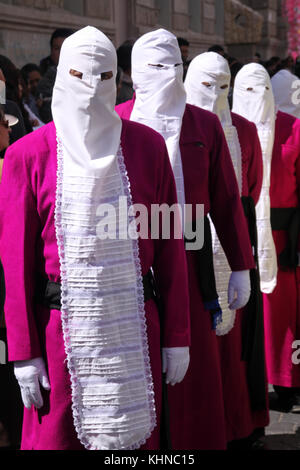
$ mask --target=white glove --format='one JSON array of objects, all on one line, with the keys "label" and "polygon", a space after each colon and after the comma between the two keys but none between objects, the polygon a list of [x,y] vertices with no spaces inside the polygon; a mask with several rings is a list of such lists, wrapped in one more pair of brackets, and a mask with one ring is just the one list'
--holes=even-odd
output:
[{"label": "white glove", "polygon": [[27,409],[31,409],[32,404],[38,409],[43,406],[43,402],[39,382],[45,390],[50,390],[50,386],[44,361],[41,357],[36,359],[25,361],[16,361],[14,364],[14,373],[19,384],[21,391],[22,400],[24,405]]},{"label": "white glove", "polygon": [[188,368],[190,360],[189,347],[176,347],[172,348],[162,348],[162,363],[163,373],[167,373],[166,379],[166,383],[169,384],[174,385],[181,382],[184,378]]},{"label": "white glove", "polygon": [[245,271],[240,271],[232,272],[229,282],[228,289],[228,299],[229,309],[233,310],[237,310],[243,308],[248,302],[250,297],[251,291],[250,278],[250,274],[249,269]]}]

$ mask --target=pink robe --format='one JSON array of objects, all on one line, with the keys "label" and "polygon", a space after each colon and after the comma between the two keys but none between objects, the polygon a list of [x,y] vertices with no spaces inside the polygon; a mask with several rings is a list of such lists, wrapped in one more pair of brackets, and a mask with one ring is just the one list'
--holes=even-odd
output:
[{"label": "pink robe", "polygon": [[[247,366],[246,362],[242,361],[242,323],[243,317],[246,313],[244,309],[237,312],[235,324],[232,330],[226,335],[218,337],[223,384],[224,402],[226,419],[227,437],[228,442],[248,437],[256,428],[268,426],[269,418],[268,410],[256,411],[252,411],[251,407],[247,377]],[[242,196],[246,197],[251,196],[256,206],[259,198],[262,185],[263,171],[262,154],[260,144],[255,125],[237,114],[232,113],[232,121],[237,130],[242,153]],[[266,384],[266,396],[267,394],[267,382]]]},{"label": "pink robe", "polygon": [[[6,153],[2,182],[0,186],[0,255],[4,266],[6,287],[6,297],[5,310],[10,361],[27,360],[42,356],[46,361],[52,392],[43,392],[44,406],[40,409],[25,410],[23,426],[22,449],[49,450],[73,450],[82,448],[75,431],[71,409],[71,398],[70,379],[66,364],[60,312],[37,305],[34,300],[35,290],[35,277],[40,274],[47,276],[50,281],[60,281],[60,269],[54,222],[56,187],[57,155],[55,124],[51,123],[14,144]],[[154,384],[158,424],[144,448],[159,449],[161,398],[160,323],[164,330],[163,347],[178,347],[190,345],[189,304],[185,253],[182,240],[140,240],[139,246],[143,276],[153,267],[164,305],[164,316],[160,321],[154,300],[149,300],[145,305],[151,366]],[[175,184],[164,141],[161,136],[144,126],[123,121],[121,141],[126,166],[130,181],[133,202],[148,205],[166,203],[171,205],[177,200]]]},{"label": "pink robe", "polygon": [[[204,204],[206,214],[210,213],[219,237],[229,261],[232,270],[236,271],[254,268],[254,263],[246,221],[241,203],[234,171],[224,134],[218,118],[214,114],[187,104],[183,120],[180,145],[185,185],[186,204]],[[209,312],[205,311],[198,282],[197,267],[197,258],[194,251],[188,251],[187,256],[189,281],[192,343],[190,367],[184,380],[181,384],[169,388],[170,415],[172,444],[174,449],[225,449],[227,445],[221,371],[216,333],[211,328],[211,320]],[[134,104],[133,100],[120,105],[116,108],[121,117],[129,119]]]},{"label": "pink robe", "polygon": [[[268,379],[270,384],[286,387],[300,387],[300,366],[292,363],[292,354],[296,351],[292,346],[294,341],[300,339],[300,268],[292,269],[283,269],[279,267],[276,287],[272,294],[264,295],[265,342]],[[300,120],[288,114],[279,111],[276,118],[275,141],[272,159],[270,196],[271,202],[271,208],[284,208],[299,207],[300,203]],[[273,231],[273,236],[278,256],[285,247],[287,236],[286,231]]]}]

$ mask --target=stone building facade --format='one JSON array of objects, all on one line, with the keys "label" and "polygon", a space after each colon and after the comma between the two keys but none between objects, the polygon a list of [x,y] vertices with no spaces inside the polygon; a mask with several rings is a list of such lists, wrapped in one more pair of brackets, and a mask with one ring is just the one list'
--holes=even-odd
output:
[{"label": "stone building facade", "polygon": [[8,56],[20,67],[29,62],[37,62],[49,53],[49,38],[54,29],[61,27],[79,28],[89,24],[98,27],[109,36],[117,47],[128,38],[134,39],[146,32],[163,26],[178,35],[187,38],[191,44],[191,57],[206,50],[210,45],[218,43],[224,45],[228,53],[243,61],[251,60],[255,52],[259,51],[265,59],[272,55],[286,55],[286,24],[281,15],[281,0],[116,0],[0,0],[0,53]]}]

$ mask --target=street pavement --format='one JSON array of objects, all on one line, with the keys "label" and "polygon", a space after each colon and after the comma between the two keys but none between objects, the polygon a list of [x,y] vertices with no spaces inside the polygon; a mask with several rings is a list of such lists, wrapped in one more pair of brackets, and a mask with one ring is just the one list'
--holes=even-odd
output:
[{"label": "street pavement", "polygon": [[[270,410],[270,424],[266,430],[266,435],[263,439],[267,450],[300,450],[300,414],[290,413],[292,412],[286,413],[279,411]],[[271,401],[275,394],[272,388],[270,388],[269,393]]]}]

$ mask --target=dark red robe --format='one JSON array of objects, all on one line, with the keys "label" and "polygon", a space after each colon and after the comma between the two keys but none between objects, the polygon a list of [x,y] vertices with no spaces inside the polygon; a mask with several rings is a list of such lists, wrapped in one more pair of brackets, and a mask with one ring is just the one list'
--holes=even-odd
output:
[{"label": "dark red robe", "polygon": [[[186,204],[204,204],[205,214],[210,214],[232,270],[236,271],[249,269],[255,267],[245,218],[230,154],[220,122],[214,114],[191,105],[187,105],[183,119],[180,144],[184,178]],[[211,320],[209,312],[205,311],[199,286],[197,271],[197,257],[194,251],[187,251],[189,283],[192,343],[191,344],[191,360],[189,369],[183,383],[169,388],[169,396],[172,444],[174,449],[225,449],[227,445],[226,426],[224,408],[222,379],[217,339],[211,327]],[[129,119],[134,105],[134,100],[118,105],[116,109],[121,117]]]},{"label": "dark red robe", "polygon": [[[40,306],[35,301],[35,280],[37,275],[41,275],[55,282],[60,282],[60,268],[54,220],[57,166],[57,146],[55,125],[51,123],[23,138],[9,148],[6,154],[0,191],[0,255],[4,266],[6,289],[5,311],[10,362],[43,357],[46,363],[51,387],[50,393],[44,392],[44,406],[39,410],[24,410],[22,450],[71,450],[82,449],[74,428],[71,406],[71,394],[70,377],[67,367],[60,311]],[[157,307],[152,299],[145,304],[150,360],[154,385],[157,416],[157,425],[146,445],[145,449],[159,449],[161,402],[161,348],[160,327],[164,330],[163,347],[182,347],[190,344],[188,284],[184,246],[182,239],[156,240],[139,240],[140,257],[143,276],[152,268],[165,306],[163,318],[159,318]],[[165,144],[161,136],[143,125],[123,121],[121,143],[130,183],[133,203],[145,204],[149,211],[151,204],[173,204],[177,201],[175,183]]]}]

